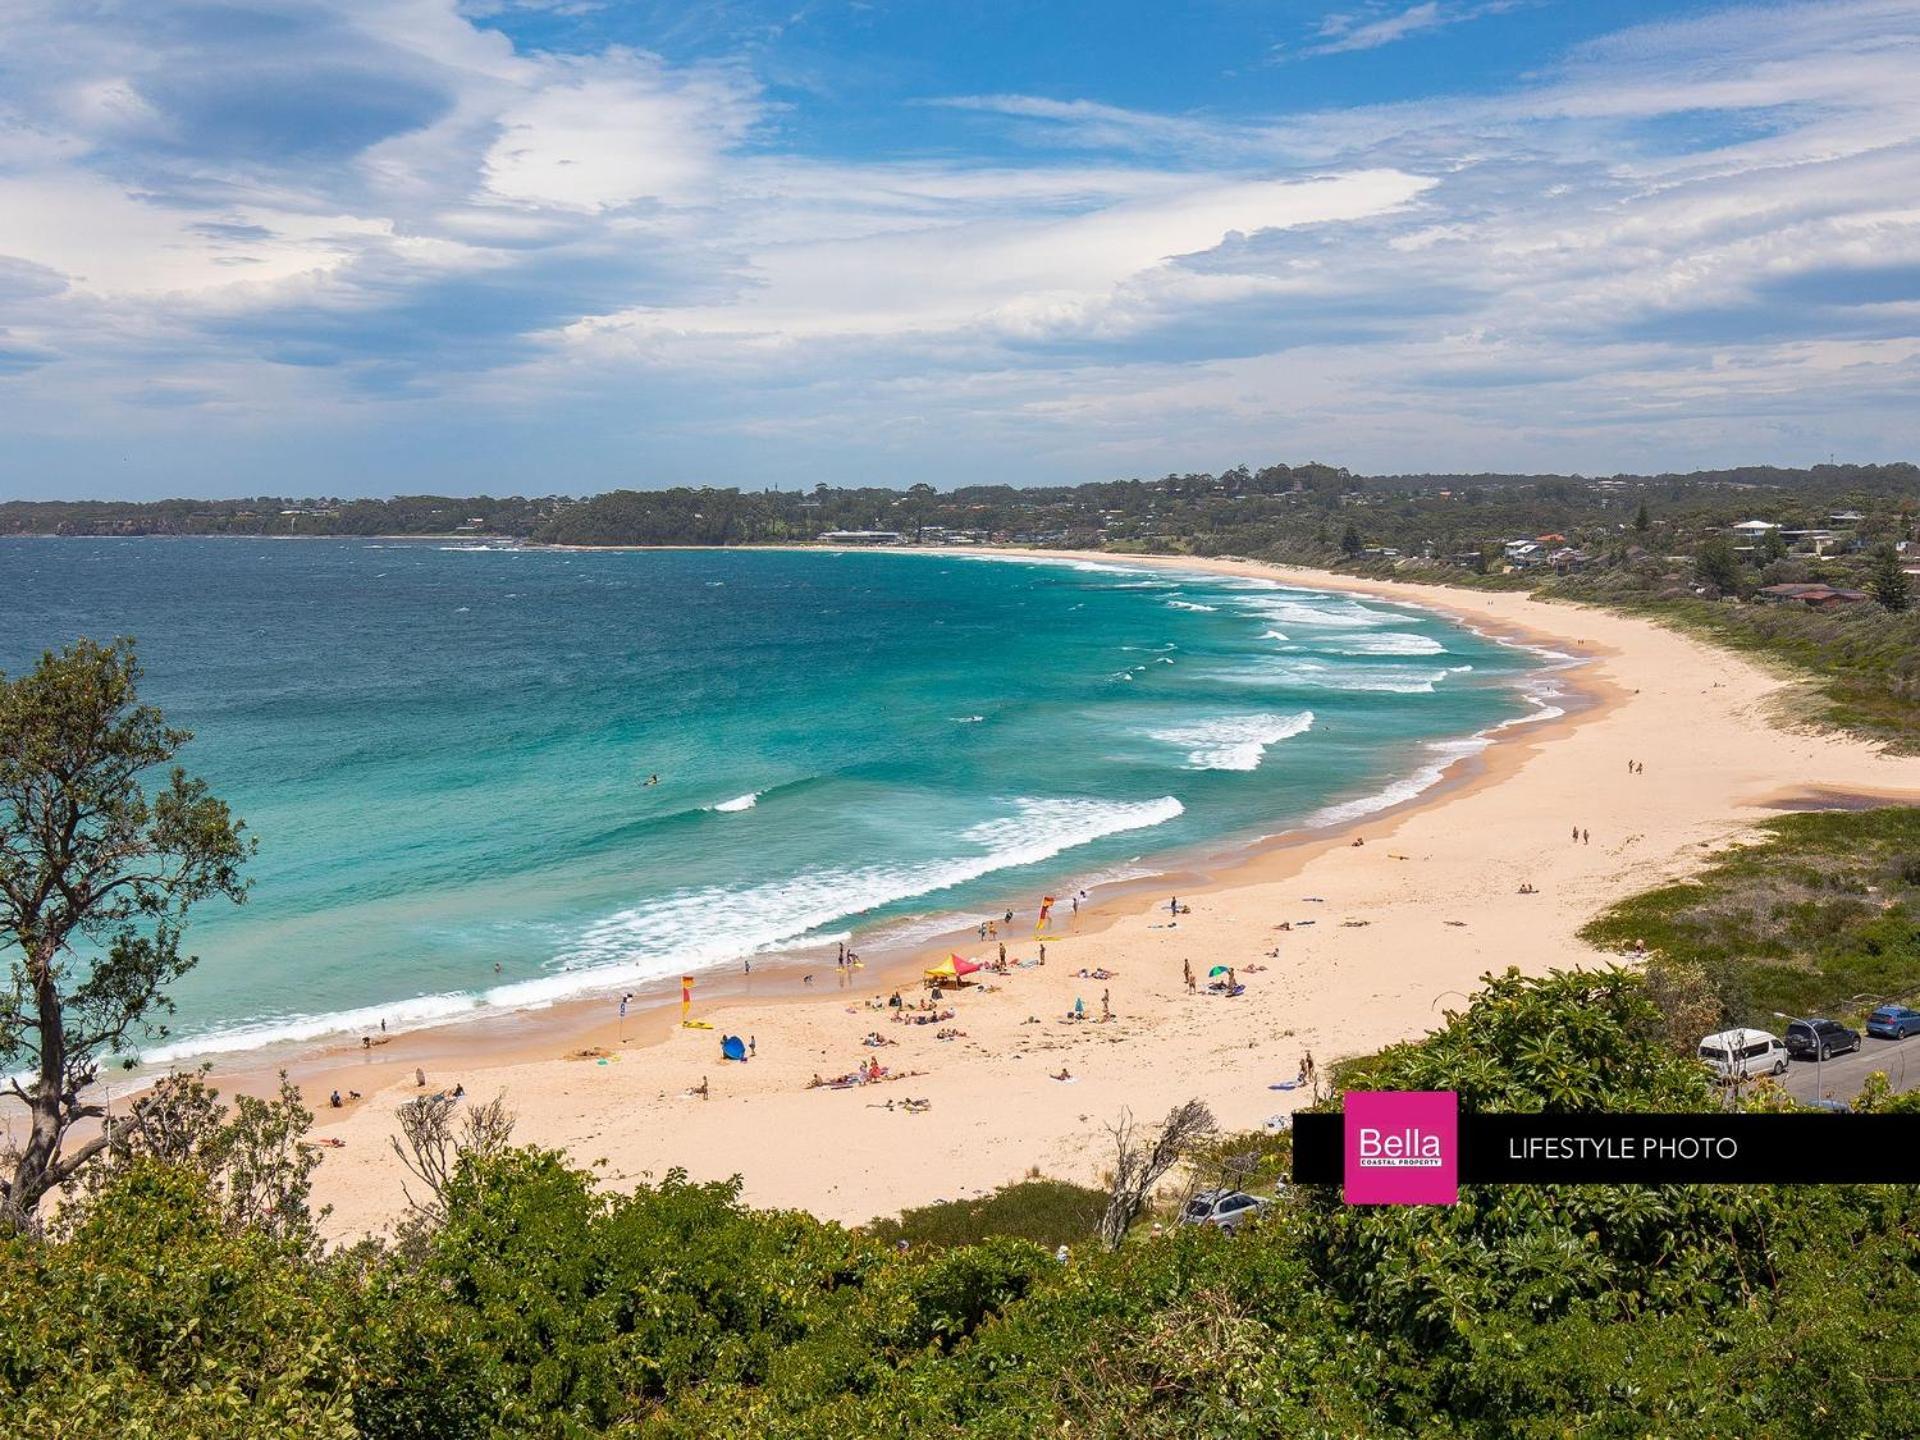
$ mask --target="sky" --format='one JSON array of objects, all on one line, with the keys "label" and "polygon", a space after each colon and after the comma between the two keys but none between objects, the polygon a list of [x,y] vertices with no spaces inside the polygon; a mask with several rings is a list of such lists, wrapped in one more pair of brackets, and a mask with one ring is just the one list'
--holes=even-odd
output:
[{"label": "sky", "polygon": [[5,0],[0,5],[0,498],[591,492],[618,486],[1057,483],[1316,459],[1370,473],[1544,470],[1587,473],[1920,458],[1920,0],[1715,4],[1633,0],[785,0],[248,0]]}]

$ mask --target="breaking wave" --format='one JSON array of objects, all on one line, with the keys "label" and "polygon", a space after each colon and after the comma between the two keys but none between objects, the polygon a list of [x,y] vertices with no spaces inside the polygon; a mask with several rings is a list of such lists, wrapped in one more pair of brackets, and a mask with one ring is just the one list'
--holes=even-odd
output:
[{"label": "breaking wave", "polygon": [[1262,714],[1247,716],[1229,716],[1189,726],[1174,727],[1153,732],[1154,739],[1187,749],[1187,768],[1202,770],[1253,771],[1259,767],[1269,746],[1309,730],[1315,720],[1311,710],[1292,714]]}]

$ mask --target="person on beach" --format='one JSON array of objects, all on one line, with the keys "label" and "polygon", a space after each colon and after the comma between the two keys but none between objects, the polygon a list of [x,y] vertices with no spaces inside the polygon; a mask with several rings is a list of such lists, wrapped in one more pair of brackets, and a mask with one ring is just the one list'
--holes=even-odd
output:
[{"label": "person on beach", "polygon": [[810,986],[812,985],[814,976],[810,973],[803,977],[803,985]]},{"label": "person on beach", "polygon": [[1578,825],[1572,826],[1572,841],[1577,844],[1580,840],[1581,831]]},{"label": "person on beach", "polygon": [[416,1067],[416,1088],[424,1089],[426,1084],[426,1079],[423,1068]]},{"label": "person on beach", "polygon": [[1108,1022],[1113,1018],[1110,1003],[1110,991],[1104,988],[1101,999],[1102,1009],[1102,1023]]},{"label": "person on beach", "polygon": [[699,1086],[692,1092],[704,1101],[708,1099],[710,1095],[710,1090],[707,1076],[703,1076]]},{"label": "person on beach", "polygon": [[750,977],[751,969],[750,960],[743,960],[743,974]]},{"label": "person on beach", "polygon": [[749,1059],[754,1058],[757,1054],[757,1042],[755,1036],[749,1035],[748,1045]]},{"label": "person on beach", "polygon": [[1234,994],[1238,988],[1237,976],[1233,967],[1229,967],[1227,977],[1226,994],[1230,996]]},{"label": "person on beach", "polygon": [[1043,967],[1046,961],[1046,947],[1044,943],[1041,943],[1038,948],[1038,964]]},{"label": "person on beach", "polygon": [[1590,844],[1590,831],[1583,828],[1581,832],[1582,844]]},{"label": "person on beach", "polygon": [[1169,911],[1170,915],[1178,916],[1179,911],[1179,906],[1177,896],[1171,896],[1169,900]]},{"label": "person on beach", "polygon": [[1190,960],[1183,957],[1183,979],[1185,987],[1189,992],[1195,988],[1195,979]]},{"label": "person on beach", "polygon": [[331,1093],[330,1098],[330,1104],[332,1108],[343,1108],[343,1101],[341,1095],[338,1089],[334,1089]]}]

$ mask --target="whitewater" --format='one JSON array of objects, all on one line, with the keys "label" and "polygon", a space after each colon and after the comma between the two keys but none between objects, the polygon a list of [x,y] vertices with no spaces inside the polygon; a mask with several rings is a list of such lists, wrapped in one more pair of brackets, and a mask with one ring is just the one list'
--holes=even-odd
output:
[{"label": "whitewater", "polygon": [[1360,816],[1415,793],[1501,726],[1553,712],[1550,665],[1423,610],[1258,580],[1071,559],[857,552],[572,552],[431,542],[0,539],[0,667],[13,672],[79,635],[137,637],[149,698],[197,735],[181,758],[235,808],[261,842],[245,906],[202,906],[187,936],[201,963],[176,986],[177,1014],[143,1054],[152,1063],[533,1009],[782,955],[826,956],[845,937],[933,933],[958,918],[1031,908],[1040,895],[1301,826]]}]

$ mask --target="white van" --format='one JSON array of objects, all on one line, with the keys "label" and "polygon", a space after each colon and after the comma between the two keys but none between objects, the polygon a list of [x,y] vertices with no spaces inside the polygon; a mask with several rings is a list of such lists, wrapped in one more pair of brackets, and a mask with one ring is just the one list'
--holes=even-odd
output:
[{"label": "white van", "polygon": [[1743,1027],[1703,1037],[1697,1052],[1719,1079],[1727,1081],[1751,1079],[1761,1075],[1784,1075],[1789,1067],[1789,1053],[1783,1041],[1769,1032]]}]

